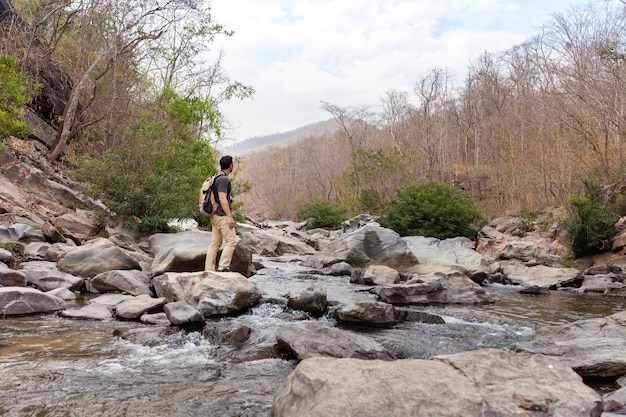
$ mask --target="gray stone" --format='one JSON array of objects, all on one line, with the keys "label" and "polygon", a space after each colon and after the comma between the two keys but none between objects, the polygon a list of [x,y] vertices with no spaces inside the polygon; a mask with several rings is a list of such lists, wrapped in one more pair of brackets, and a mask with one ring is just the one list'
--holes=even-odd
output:
[{"label": "gray stone", "polygon": [[364,285],[390,285],[400,283],[400,275],[397,270],[384,265],[371,265],[364,269],[354,269],[352,273],[350,282],[352,283]]},{"label": "gray stone", "polygon": [[61,316],[68,318],[88,320],[111,320],[113,317],[111,309],[107,306],[103,304],[97,303],[91,303],[79,309],[66,310],[61,312]]},{"label": "gray stone", "polygon": [[115,270],[124,270],[141,269],[139,263],[125,252],[106,239],[100,238],[85,245],[77,248],[69,252],[58,261],[58,268],[73,275],[84,277],[94,277],[100,273]]},{"label": "gray stone", "polygon": [[396,323],[396,317],[394,307],[386,303],[371,301],[358,301],[352,304],[344,305],[339,306],[335,311],[335,317],[339,322],[371,325],[380,326],[388,326]]},{"label": "gray stone", "polygon": [[543,327],[537,330],[531,341],[518,343],[513,347],[518,351],[543,354],[549,356],[553,356],[572,368],[580,375],[592,377],[617,377],[626,374],[626,312],[621,312],[607,317],[583,320],[561,325]]},{"label": "gray stone", "polygon": [[48,313],[65,309],[65,303],[62,299],[33,288],[27,287],[0,287],[0,316],[25,315],[41,313]]},{"label": "gray stone", "polygon": [[119,292],[134,295],[146,294],[151,295],[151,291],[149,287],[150,278],[147,273],[136,270],[116,270],[101,273],[91,278],[87,279],[88,289],[91,292],[101,293],[110,292]]},{"label": "gray stone", "polygon": [[120,317],[126,319],[138,319],[145,313],[147,313],[162,307],[166,304],[165,298],[154,298],[148,295],[140,295],[124,301],[115,306],[115,313]]},{"label": "gray stone", "polygon": [[439,273],[420,276],[413,279],[404,284],[381,286],[375,287],[372,291],[383,301],[394,305],[427,304],[480,304],[493,302],[492,298],[477,284],[464,274],[460,272],[451,272],[449,273]]},{"label": "gray stone", "polygon": [[315,316],[320,316],[324,314],[328,305],[326,290],[320,287],[312,286],[300,292],[288,294],[288,306],[293,309],[307,312]]},{"label": "gray stone", "polygon": [[184,301],[179,301],[177,302],[167,303],[164,307],[164,311],[170,323],[177,326],[192,326],[200,323],[204,323],[203,315]]},{"label": "gray stone", "polygon": [[210,317],[236,313],[257,305],[263,294],[257,286],[242,275],[235,272],[222,273],[206,271],[195,273],[166,273],[153,279],[153,283],[157,296],[163,297],[169,302],[184,301],[200,312],[205,319]]},{"label": "gray stone", "polygon": [[372,339],[353,332],[343,330],[316,322],[301,323],[282,326],[275,335],[279,349],[291,353],[299,360],[320,356],[324,356],[340,358],[379,359],[391,360],[391,356],[382,345]]},{"label": "gray stone", "polygon": [[480,416],[501,417],[542,415],[556,417],[599,417],[601,412],[600,397],[570,369],[554,359],[536,355],[517,354],[493,349],[436,357],[432,360],[365,361],[352,359],[312,358],[300,362],[275,397],[270,415],[274,417],[309,417],[332,416],[388,417],[422,416],[437,417]]},{"label": "gray stone", "polygon": [[27,285],[26,275],[22,271],[14,270],[10,268],[3,264],[0,264],[0,287],[23,287]]},{"label": "gray stone", "polygon": [[28,284],[33,286],[43,291],[48,291],[59,288],[66,288],[71,291],[79,291],[84,288],[85,279],[75,276],[57,269],[54,263],[43,261],[35,261],[22,264],[23,270]]},{"label": "gray stone", "polygon": [[400,271],[413,267],[418,264],[418,260],[413,254],[404,240],[394,231],[381,227],[375,223],[371,223],[335,241],[325,248],[324,253],[313,255],[304,265],[317,265],[321,263],[315,259],[320,256],[334,258],[338,261],[323,265],[322,267],[329,266],[340,261],[344,261],[351,265],[363,267],[369,264],[376,264],[385,265]]}]

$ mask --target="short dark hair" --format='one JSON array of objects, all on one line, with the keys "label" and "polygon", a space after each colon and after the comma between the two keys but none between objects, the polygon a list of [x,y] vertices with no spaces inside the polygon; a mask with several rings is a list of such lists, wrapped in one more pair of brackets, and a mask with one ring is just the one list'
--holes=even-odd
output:
[{"label": "short dark hair", "polygon": [[223,156],[219,161],[221,170],[222,169],[228,169],[233,162],[233,160],[232,156]]}]

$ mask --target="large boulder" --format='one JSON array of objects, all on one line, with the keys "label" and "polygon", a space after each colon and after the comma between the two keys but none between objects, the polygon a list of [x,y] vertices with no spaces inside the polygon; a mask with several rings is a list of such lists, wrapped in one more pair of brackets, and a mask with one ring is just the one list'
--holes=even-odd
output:
[{"label": "large boulder", "polygon": [[98,293],[115,292],[120,292],[136,296],[143,294],[151,295],[152,293],[149,287],[150,283],[150,278],[148,274],[142,271],[136,270],[116,270],[101,273],[91,278],[87,279],[87,287],[90,292]]},{"label": "large boulder", "polygon": [[[385,265],[400,271],[414,267],[419,261],[408,247],[407,243],[395,232],[373,223],[365,226],[336,240],[325,248],[324,253],[314,255],[304,263],[305,266],[318,267],[325,267],[343,261],[355,266],[363,267],[370,264],[376,264]],[[320,256],[333,259],[332,263],[321,263],[316,259]]]},{"label": "large boulder", "polygon": [[211,317],[236,313],[257,305],[261,298],[262,292],[255,284],[239,273],[231,272],[226,273],[205,271],[196,273],[175,273],[169,272],[154,278],[153,283],[157,296],[163,297],[169,302],[184,301],[192,307],[199,311],[205,319]]},{"label": "large boulder", "polygon": [[57,268],[55,262],[39,261],[26,262],[21,264],[22,270],[26,277],[27,283],[43,291],[48,291],[60,288],[66,288],[71,291],[78,291],[83,289],[85,281],[84,279],[62,271]]},{"label": "large boulder", "polygon": [[538,232],[526,233],[516,227],[512,228],[502,218],[493,220],[491,226],[485,226],[479,234],[476,250],[484,256],[497,260],[504,260],[515,259],[520,261],[546,265],[553,265],[556,261],[571,257],[571,252],[562,241],[557,238],[554,233],[542,233]]},{"label": "large boulder", "polygon": [[616,377],[626,374],[626,312],[621,312],[607,317],[583,320],[561,325],[543,327],[536,332],[531,341],[517,343],[513,348],[519,351],[543,354],[557,358],[582,376],[597,377]]},{"label": "large boulder", "polygon": [[343,330],[324,324],[313,322],[294,324],[282,326],[277,332],[276,337],[278,348],[293,355],[299,360],[320,356],[341,358],[376,359],[391,360],[391,356],[382,345],[372,339],[354,332]]},{"label": "large boulder", "polygon": [[571,286],[578,281],[582,281],[581,271],[574,268],[558,267],[542,265],[527,266],[516,260],[504,261],[492,265],[492,272],[501,275],[507,283],[524,287],[535,287],[549,289],[556,289],[563,286]]},{"label": "large boulder", "polygon": [[130,298],[120,303],[115,306],[115,313],[120,317],[126,319],[139,319],[144,314],[161,308],[166,304],[166,300],[162,297],[158,298],[154,298],[149,295],[144,294]]},{"label": "large boulder", "polygon": [[459,237],[442,240],[432,237],[411,236],[402,238],[406,241],[409,248],[419,261],[419,270],[423,272],[434,271],[434,266],[445,267],[449,270],[460,270],[465,272],[471,277],[484,277],[488,271],[488,260],[482,255],[475,250],[475,243],[471,240],[465,237]]},{"label": "large boulder", "polygon": [[27,315],[41,313],[47,313],[62,310],[66,307],[65,303],[62,299],[33,288],[27,287],[0,287],[0,316]]},{"label": "large boulder", "polygon": [[8,226],[0,226],[0,241],[8,241],[24,243],[37,242],[45,241],[45,235],[38,230],[27,224],[17,223]]},{"label": "large boulder", "polygon": [[[188,231],[174,234],[156,234],[151,236],[148,241],[150,250],[154,257],[151,268],[154,277],[168,272],[191,272],[204,271],[207,251],[212,236],[210,232],[196,231]],[[230,269],[249,277],[255,272],[252,263],[252,253],[240,239],[234,253]]]},{"label": "large boulder", "polygon": [[454,271],[446,273],[435,273],[416,277],[405,283],[391,285],[377,286],[371,290],[383,301],[395,305],[409,305],[414,304],[418,305],[431,304],[476,304],[489,303],[494,301],[481,286],[472,281],[467,275],[458,271]]},{"label": "large boulder", "polygon": [[287,234],[281,229],[261,229],[247,225],[241,233],[242,240],[256,253],[263,256],[280,256],[286,254],[313,254],[317,251],[305,241],[293,237]]},{"label": "large boulder", "polygon": [[431,360],[366,361],[353,359],[311,358],[300,362],[275,397],[271,412],[271,417],[307,417],[330,416],[388,417],[422,416],[437,417],[475,416],[508,417],[514,416],[599,417],[601,413],[601,397],[584,383],[579,376],[557,360],[539,355],[518,354],[492,349],[436,357]]},{"label": "large boulder", "polygon": [[84,277],[93,277],[103,272],[114,270],[124,270],[141,269],[140,264],[123,250],[107,239],[101,238],[68,252],[57,262],[58,268],[73,275]]}]

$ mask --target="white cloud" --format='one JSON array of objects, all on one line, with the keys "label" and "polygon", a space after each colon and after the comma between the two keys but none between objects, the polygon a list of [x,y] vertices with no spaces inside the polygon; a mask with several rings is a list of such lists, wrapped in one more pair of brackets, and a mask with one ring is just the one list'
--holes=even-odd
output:
[{"label": "white cloud", "polygon": [[461,81],[470,62],[484,51],[494,52],[506,49],[537,34],[540,26],[548,21],[553,13],[564,12],[578,0],[439,0],[214,0],[212,4],[213,18],[235,32],[233,37],[218,39],[214,47],[225,50],[224,67],[232,79],[254,86],[256,92],[253,99],[232,102],[222,108],[237,129],[231,134],[238,139],[290,130],[331,117],[320,109],[320,102],[325,101],[343,106],[358,105],[377,105],[385,91],[391,89],[410,91],[417,80],[434,67],[445,67]]}]

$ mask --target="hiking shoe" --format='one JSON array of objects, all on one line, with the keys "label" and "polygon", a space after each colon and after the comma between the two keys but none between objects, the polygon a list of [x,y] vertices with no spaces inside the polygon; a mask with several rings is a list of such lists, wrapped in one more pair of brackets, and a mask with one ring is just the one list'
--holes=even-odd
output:
[{"label": "hiking shoe", "polygon": [[222,269],[217,271],[218,272],[232,272],[228,269],[230,268],[226,268]]}]

